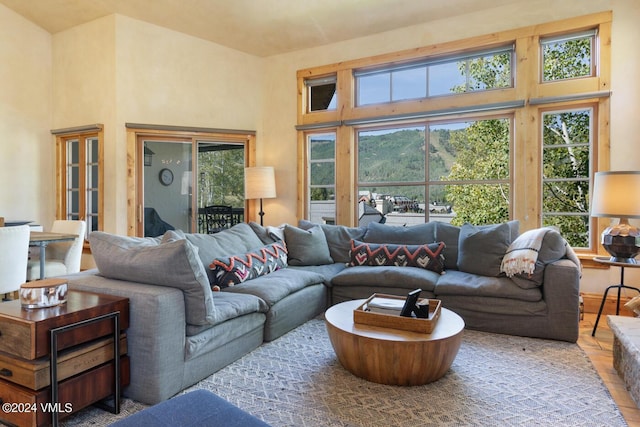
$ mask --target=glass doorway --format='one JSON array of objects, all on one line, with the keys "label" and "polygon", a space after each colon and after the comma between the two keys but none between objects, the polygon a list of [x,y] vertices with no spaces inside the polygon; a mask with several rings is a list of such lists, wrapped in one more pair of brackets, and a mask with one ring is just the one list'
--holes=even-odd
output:
[{"label": "glass doorway", "polygon": [[198,227],[197,232],[206,234],[216,232],[244,221],[244,209],[245,205],[244,188],[245,144],[209,141],[197,141],[197,195]]},{"label": "glass doorway", "polygon": [[150,237],[160,236],[168,230],[178,229],[191,233],[214,233],[244,221],[245,215],[244,182],[244,170],[247,160],[247,145],[245,141],[240,142],[216,141],[215,139],[138,137],[138,148],[140,159],[138,170],[142,169],[138,186],[142,191],[139,197],[141,218],[138,224],[138,235]]},{"label": "glass doorway", "polygon": [[192,146],[191,141],[143,139],[142,144],[146,159],[143,176],[143,219],[144,236],[156,237],[161,235],[168,230],[178,229],[188,232],[193,232],[191,213],[191,208],[193,199],[192,184]]}]

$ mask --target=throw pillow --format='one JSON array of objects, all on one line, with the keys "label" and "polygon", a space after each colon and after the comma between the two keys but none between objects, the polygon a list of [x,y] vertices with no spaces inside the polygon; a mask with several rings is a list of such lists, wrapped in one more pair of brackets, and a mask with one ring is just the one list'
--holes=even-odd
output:
[{"label": "throw pillow", "polygon": [[283,242],[277,242],[244,254],[218,258],[213,260],[209,267],[212,271],[212,276],[216,282],[211,284],[214,291],[218,291],[229,286],[233,286],[246,281],[272,272],[287,267],[287,250]]},{"label": "throw pillow", "polygon": [[501,274],[500,270],[502,259],[505,254],[507,249],[515,237],[512,237],[512,225],[508,223],[504,223],[490,226],[475,226],[467,223],[461,226],[458,245],[458,269],[465,272],[484,276],[495,277]]},{"label": "throw pillow", "polygon": [[442,273],[444,269],[444,258],[442,253],[446,245],[442,242],[419,245],[382,244],[366,243],[355,240],[351,240],[351,257],[350,266],[384,266],[417,267],[427,269],[438,273]]},{"label": "throw pillow", "polygon": [[317,226],[312,227],[308,230],[304,230],[287,224],[284,229],[285,240],[288,251],[288,264],[294,266],[303,266],[331,264],[334,262],[330,255],[330,253],[325,235],[321,227]]},{"label": "throw pillow", "polygon": [[153,243],[148,240],[114,235],[102,232],[94,231],[88,236],[93,256],[100,274],[109,278],[176,288],[183,292],[185,301],[185,314],[187,323],[194,325],[216,324],[217,319],[213,299],[205,269],[198,255],[198,249],[186,240],[178,240],[162,244]]},{"label": "throw pillow", "polygon": [[388,243],[410,245],[419,245],[436,242],[435,237],[435,230],[436,226],[435,222],[426,223],[410,226],[393,226],[377,223],[369,223],[365,234],[362,240],[369,243]]},{"label": "throw pillow", "polygon": [[300,220],[298,226],[303,229],[306,230],[319,225],[322,229],[326,238],[332,260],[337,263],[349,263],[350,259],[350,240],[353,239],[361,240],[367,229],[364,227],[349,227],[340,225],[324,224],[318,224],[305,220]]}]

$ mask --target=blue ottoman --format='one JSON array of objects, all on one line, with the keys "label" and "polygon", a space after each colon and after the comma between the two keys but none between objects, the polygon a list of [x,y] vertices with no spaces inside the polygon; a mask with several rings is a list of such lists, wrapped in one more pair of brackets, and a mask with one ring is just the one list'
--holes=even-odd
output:
[{"label": "blue ottoman", "polygon": [[113,427],[144,427],[148,426],[159,427],[185,427],[189,426],[198,427],[218,426],[231,427],[253,427],[269,427],[269,425],[252,415],[244,411],[209,391],[200,389],[178,396],[145,409],[111,425]]}]

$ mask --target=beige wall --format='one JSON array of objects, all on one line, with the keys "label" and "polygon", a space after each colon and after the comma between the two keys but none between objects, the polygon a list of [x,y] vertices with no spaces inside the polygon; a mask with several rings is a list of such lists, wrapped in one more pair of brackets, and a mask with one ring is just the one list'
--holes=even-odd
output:
[{"label": "beige wall", "polygon": [[26,20],[4,6],[0,6],[0,215],[9,220],[31,220],[44,224],[51,224],[55,215],[55,198],[50,185],[54,178],[54,166],[51,160],[53,153],[50,131],[51,121],[51,56],[51,38],[50,34]]},{"label": "beige wall", "polygon": [[120,15],[111,15],[54,35],[55,127],[69,127],[99,122],[105,124],[105,231],[127,234],[127,198],[126,123],[137,123],[254,130],[259,122],[262,87],[261,59],[216,44]]}]

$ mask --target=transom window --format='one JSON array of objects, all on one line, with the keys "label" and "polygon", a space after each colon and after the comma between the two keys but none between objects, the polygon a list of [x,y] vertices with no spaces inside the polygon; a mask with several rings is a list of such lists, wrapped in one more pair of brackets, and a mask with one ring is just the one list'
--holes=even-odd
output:
[{"label": "transom window", "polygon": [[307,103],[308,107],[306,111],[311,112],[318,111],[335,110],[337,105],[336,92],[336,76],[330,76],[314,79],[305,80],[305,85],[307,89],[307,94],[308,98]]},{"label": "transom window", "polygon": [[477,91],[482,91],[513,86],[513,76],[512,63],[513,45],[462,55],[458,55],[419,61],[420,62],[381,68],[364,69],[354,71],[357,106],[424,98],[436,96]]},{"label": "transom window", "polygon": [[592,30],[586,32],[582,32],[559,36],[541,38],[540,40],[542,59],[542,80],[545,82],[576,78],[594,76],[595,74],[595,61],[594,59],[596,31]]}]

